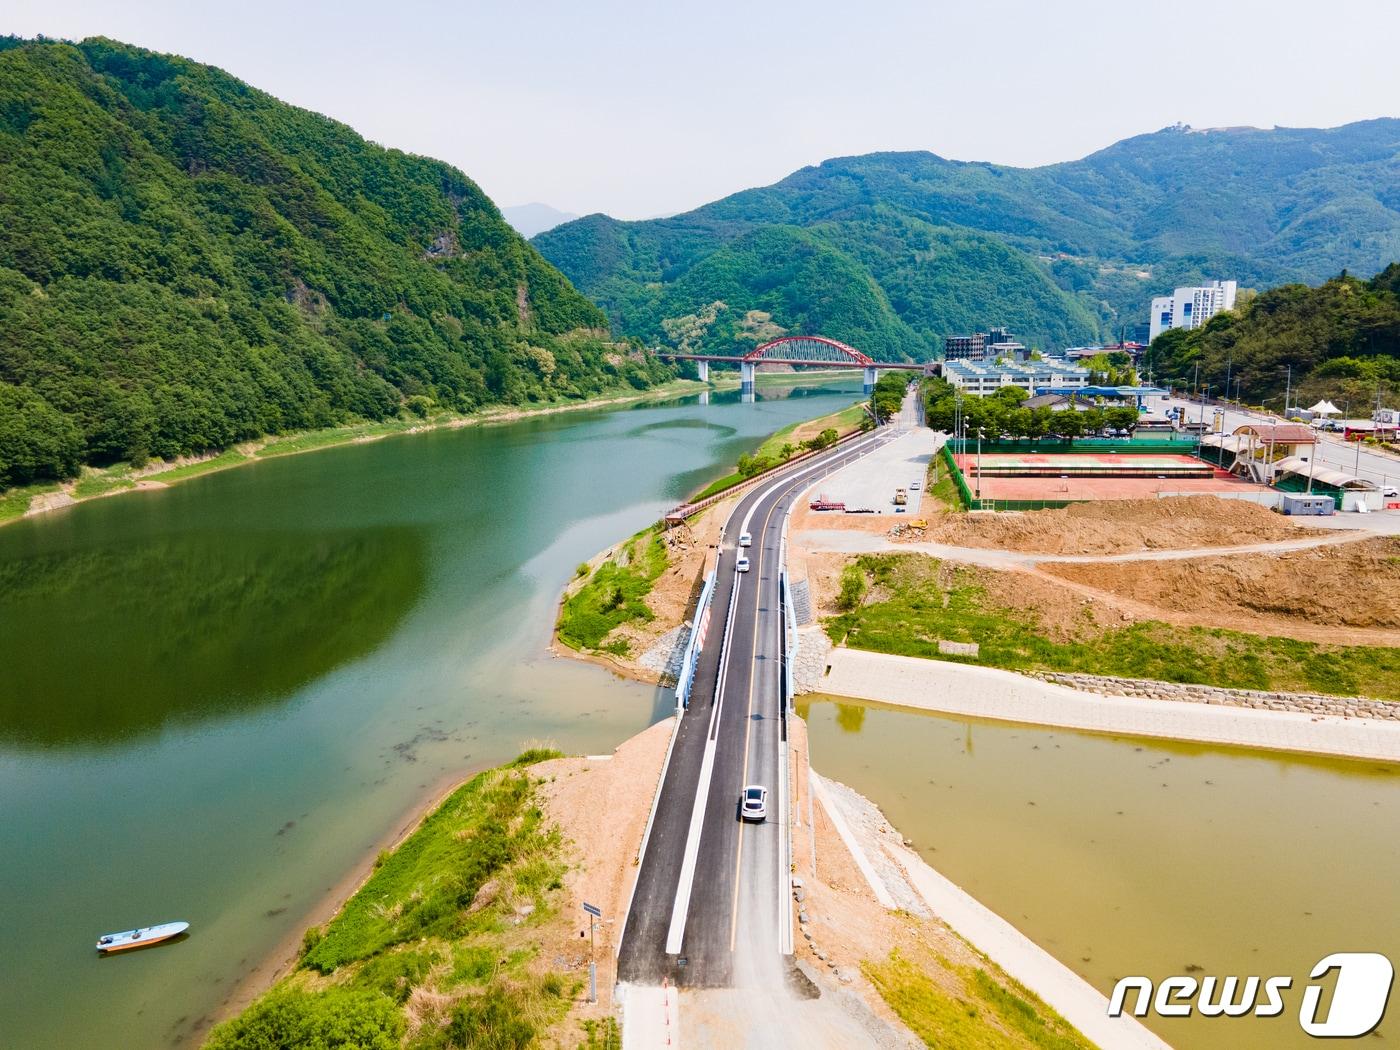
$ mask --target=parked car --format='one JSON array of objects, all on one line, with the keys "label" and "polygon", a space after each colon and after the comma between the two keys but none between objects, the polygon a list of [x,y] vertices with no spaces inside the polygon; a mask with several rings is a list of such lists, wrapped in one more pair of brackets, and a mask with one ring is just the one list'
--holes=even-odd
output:
[{"label": "parked car", "polygon": [[767,788],[760,785],[748,785],[743,790],[740,800],[740,818],[745,821],[762,822],[766,820],[766,805],[768,794]]},{"label": "parked car", "polygon": [[739,537],[738,542],[738,546],[745,548],[751,546],[752,540],[752,535],[748,532],[742,532]]},{"label": "parked car", "polygon": [[1400,498],[1400,488],[1394,485],[1383,485],[1382,492],[1383,497],[1389,499]]},{"label": "parked car", "polygon": [[916,491],[920,490],[921,486],[920,482],[916,480],[912,482],[909,487],[910,491]]},{"label": "parked car", "polygon": [[750,560],[746,557],[742,556],[737,559],[736,568],[737,572],[746,573],[750,570]]}]

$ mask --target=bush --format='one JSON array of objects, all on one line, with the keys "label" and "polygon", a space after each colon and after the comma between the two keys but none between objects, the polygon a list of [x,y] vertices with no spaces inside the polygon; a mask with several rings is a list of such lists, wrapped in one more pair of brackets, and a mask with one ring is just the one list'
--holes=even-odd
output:
[{"label": "bush", "polygon": [[454,1009],[447,1031],[452,1046],[468,1050],[525,1050],[535,1038],[535,1028],[521,1015],[518,1005],[509,994],[498,988],[493,988],[484,995],[464,1001]]},{"label": "bush", "polygon": [[836,601],[837,607],[844,612],[852,611],[860,605],[864,598],[867,590],[865,575],[858,564],[850,564],[845,567],[842,573],[840,589]]},{"label": "bush", "polygon": [[378,993],[334,990],[322,993],[295,991],[274,992],[257,1001],[236,1018],[217,1027],[206,1044],[206,1050],[375,1050],[397,1050],[405,1027],[397,1005]]}]

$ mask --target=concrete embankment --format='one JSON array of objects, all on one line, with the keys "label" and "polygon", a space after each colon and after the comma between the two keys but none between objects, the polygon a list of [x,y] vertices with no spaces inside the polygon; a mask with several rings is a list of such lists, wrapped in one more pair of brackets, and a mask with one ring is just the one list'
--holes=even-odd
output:
[{"label": "concrete embankment", "polygon": [[819,801],[877,900],[887,909],[921,914],[921,905],[1036,995],[1100,1047],[1128,1050],[1167,1050],[1169,1045],[1130,1016],[1109,1017],[1106,997],[1011,925],[931,867],[904,842],[872,802],[847,786],[808,772],[813,797]]},{"label": "concrete embankment", "polygon": [[998,669],[837,647],[825,657],[826,672],[808,684],[814,691],[936,712],[1109,733],[1156,737],[1224,745],[1400,762],[1400,721],[1252,707],[1228,706],[1149,697],[1092,693]]}]

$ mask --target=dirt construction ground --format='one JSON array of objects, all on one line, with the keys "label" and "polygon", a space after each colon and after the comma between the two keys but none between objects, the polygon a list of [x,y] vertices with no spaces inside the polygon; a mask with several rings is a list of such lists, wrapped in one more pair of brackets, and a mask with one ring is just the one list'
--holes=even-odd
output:
[{"label": "dirt construction ground", "polygon": [[[1076,504],[1065,508],[1028,512],[996,512],[924,514],[928,527],[921,539],[950,545],[1056,554],[1117,554],[1135,551],[1240,545],[1312,536],[1317,533],[1251,502],[1204,496],[1180,497]],[[813,512],[804,507],[794,516],[793,531],[808,529],[852,529],[883,534],[889,527],[888,519],[871,520],[868,516]]]},{"label": "dirt construction ground", "polygon": [[[1002,570],[967,568],[997,605],[1032,612],[1058,642],[1081,638],[1085,629],[1100,630],[1146,620],[1233,630],[1329,644],[1400,646],[1400,538],[1375,537],[1299,550],[1211,556],[1167,561],[1144,560],[1109,563],[1043,563]],[[1189,497],[1179,499],[1088,505],[1023,514],[972,515],[950,514],[930,519],[926,538],[963,547],[994,547],[1059,555],[1084,554],[1117,555],[1137,551],[1178,550],[1304,539],[1319,534],[1248,502]],[[804,550],[797,532],[792,553],[795,578],[809,578],[818,617],[836,615],[834,600],[848,555]],[[809,515],[823,529],[841,524],[834,516]]]}]

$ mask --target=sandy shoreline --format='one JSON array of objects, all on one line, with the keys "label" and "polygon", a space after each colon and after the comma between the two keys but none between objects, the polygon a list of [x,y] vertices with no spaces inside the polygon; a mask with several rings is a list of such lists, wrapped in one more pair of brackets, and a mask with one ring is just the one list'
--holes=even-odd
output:
[{"label": "sandy shoreline", "polygon": [[193,1050],[204,1042],[213,1027],[239,1013],[268,990],[295,965],[307,929],[325,924],[341,911],[345,904],[368,880],[375,870],[375,862],[383,851],[397,848],[454,792],[473,777],[492,766],[482,765],[442,775],[421,794],[337,881],[278,943],[258,962],[237,979],[229,996],[207,1017],[189,1042],[180,1044]]}]

